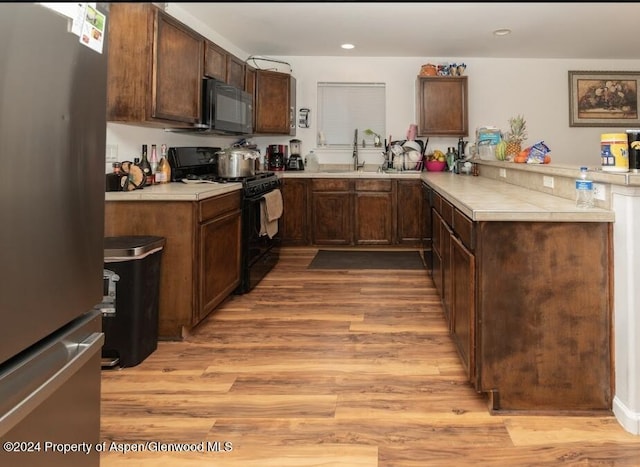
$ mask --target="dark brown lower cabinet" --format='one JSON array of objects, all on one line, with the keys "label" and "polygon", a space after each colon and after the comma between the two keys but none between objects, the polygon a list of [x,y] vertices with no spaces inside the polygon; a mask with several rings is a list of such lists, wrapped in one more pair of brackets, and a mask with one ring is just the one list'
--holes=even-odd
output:
[{"label": "dark brown lower cabinet", "polygon": [[393,241],[393,202],[392,179],[356,179],[354,183],[354,200],[354,233],[353,242],[357,245],[391,245]]},{"label": "dark brown lower cabinet", "polygon": [[451,328],[452,335],[458,350],[463,365],[470,381],[475,381],[475,261],[475,257],[453,233],[450,237],[450,274],[451,290],[450,294],[451,304],[451,313],[453,317]]},{"label": "dark brown lower cabinet", "polygon": [[308,213],[309,209],[308,196],[308,179],[287,178],[281,180],[281,190],[283,198],[283,213],[279,224],[279,228],[282,244],[289,246],[303,246],[309,244]]},{"label": "dark brown lower cabinet", "polygon": [[424,200],[421,181],[417,180],[396,180],[397,204],[397,243],[402,245],[419,246],[422,244],[424,232],[423,215],[423,206]]},{"label": "dark brown lower cabinet", "polygon": [[424,221],[422,188],[420,179],[406,180],[396,180],[389,178],[293,178],[283,177],[282,183],[284,210],[280,225],[283,246],[324,245],[357,246],[411,246],[420,247],[423,241]]},{"label": "dark brown lower cabinet", "polygon": [[478,246],[476,250],[477,284],[477,388],[490,394],[491,406],[497,410],[610,410],[612,406],[612,321],[611,317],[612,283],[612,228],[610,223],[572,222],[484,222],[478,224]]},{"label": "dark brown lower cabinet", "polygon": [[586,412],[611,411],[613,394],[612,297],[612,224],[604,222],[574,222],[472,221],[434,190],[432,214],[433,279],[442,299],[444,314],[469,380],[478,392],[487,393],[490,411],[498,412]]},{"label": "dark brown lower cabinet", "polygon": [[431,273],[433,269],[433,241],[432,208],[432,189],[426,184],[422,182],[422,239],[421,244],[422,254],[427,268]]},{"label": "dark brown lower cabinet", "polygon": [[318,245],[350,245],[352,240],[352,206],[351,201],[352,183],[350,179],[310,179],[311,197],[311,219],[310,223],[311,235],[311,243]]},{"label": "dark brown lower cabinet", "polygon": [[159,301],[159,338],[169,340],[179,340],[205,317],[240,284],[241,219],[241,190],[197,201],[109,201],[105,203],[105,236],[151,235],[164,237],[166,241],[162,254]]}]

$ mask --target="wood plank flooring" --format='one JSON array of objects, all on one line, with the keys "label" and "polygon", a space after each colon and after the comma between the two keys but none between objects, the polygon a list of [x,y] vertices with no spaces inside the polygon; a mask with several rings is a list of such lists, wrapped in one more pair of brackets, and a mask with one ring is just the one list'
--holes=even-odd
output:
[{"label": "wood plank flooring", "polygon": [[[611,415],[571,417],[559,416],[489,415],[485,399],[468,384],[454,346],[448,334],[436,292],[426,271],[407,270],[397,271],[372,270],[344,271],[306,269],[317,250],[304,248],[283,249],[279,263],[251,293],[229,298],[182,342],[160,342],[156,351],[137,367],[103,371],[101,439],[108,450],[101,455],[101,467],[146,466],[286,467],[337,466],[343,467],[504,466],[640,466],[640,437],[627,433]],[[204,452],[182,452],[186,449],[204,448]]]}]

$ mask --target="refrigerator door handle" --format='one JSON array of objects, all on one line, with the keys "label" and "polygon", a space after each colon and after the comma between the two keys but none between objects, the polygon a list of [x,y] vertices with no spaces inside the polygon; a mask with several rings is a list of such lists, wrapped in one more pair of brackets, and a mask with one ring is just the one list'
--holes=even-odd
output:
[{"label": "refrigerator door handle", "polygon": [[[8,384],[0,384],[0,400],[7,403],[0,402],[0,437],[4,435],[40,405],[82,367],[83,367],[96,352],[100,351],[104,343],[104,332],[94,332],[81,342],[72,342],[63,338],[34,358],[29,364],[18,368],[6,377]],[[34,389],[29,383],[30,379],[34,375],[29,375],[29,367],[37,368],[52,361],[58,361],[62,359],[66,362],[63,365]],[[0,374],[0,383],[4,379]]]}]

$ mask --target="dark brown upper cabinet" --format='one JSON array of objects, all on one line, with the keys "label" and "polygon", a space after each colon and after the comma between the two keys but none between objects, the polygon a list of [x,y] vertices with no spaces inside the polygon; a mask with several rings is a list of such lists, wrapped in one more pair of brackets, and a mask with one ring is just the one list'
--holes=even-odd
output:
[{"label": "dark brown upper cabinet", "polygon": [[418,127],[418,136],[468,136],[468,103],[467,76],[457,77],[441,77],[418,77],[416,83],[416,108]]}]

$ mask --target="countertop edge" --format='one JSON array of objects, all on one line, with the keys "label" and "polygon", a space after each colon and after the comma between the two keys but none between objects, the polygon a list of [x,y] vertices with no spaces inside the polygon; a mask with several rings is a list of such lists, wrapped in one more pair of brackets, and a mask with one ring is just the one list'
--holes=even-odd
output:
[{"label": "countertop edge", "polygon": [[197,201],[239,190],[243,187],[241,182],[219,183],[185,184],[178,182],[173,182],[168,184],[155,185],[136,190],[124,192],[119,191],[115,192],[105,192],[105,201]]}]

